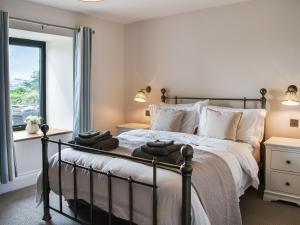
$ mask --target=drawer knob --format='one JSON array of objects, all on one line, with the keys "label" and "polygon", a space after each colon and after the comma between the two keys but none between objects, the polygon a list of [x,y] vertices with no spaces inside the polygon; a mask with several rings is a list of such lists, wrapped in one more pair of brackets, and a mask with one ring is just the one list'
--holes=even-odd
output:
[{"label": "drawer knob", "polygon": [[287,164],[291,164],[291,161],[289,160],[286,161]]},{"label": "drawer knob", "polygon": [[288,182],[285,183],[286,186],[290,186],[290,183]]}]

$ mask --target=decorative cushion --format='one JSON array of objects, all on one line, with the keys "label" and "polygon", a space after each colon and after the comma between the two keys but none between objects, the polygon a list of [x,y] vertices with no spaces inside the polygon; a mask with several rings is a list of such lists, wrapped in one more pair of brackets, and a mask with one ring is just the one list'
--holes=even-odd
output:
[{"label": "decorative cushion", "polygon": [[242,114],[241,112],[226,112],[216,111],[209,109],[207,109],[206,114],[206,121],[204,125],[204,136],[220,139],[232,140],[235,141],[236,139],[237,130]]},{"label": "decorative cushion", "polygon": [[179,110],[165,109],[159,109],[156,113],[156,114],[151,125],[151,129],[154,130],[166,131],[177,132],[180,130],[182,120],[184,115],[184,111]]}]

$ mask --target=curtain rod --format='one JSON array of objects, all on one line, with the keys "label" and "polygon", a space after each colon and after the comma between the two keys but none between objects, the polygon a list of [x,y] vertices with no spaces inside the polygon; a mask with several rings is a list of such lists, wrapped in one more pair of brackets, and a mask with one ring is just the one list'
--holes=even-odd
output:
[{"label": "curtain rod", "polygon": [[[78,28],[77,28],[65,26],[58,25],[52,24],[41,22],[36,21],[27,19],[24,19],[16,17],[10,17],[11,20],[14,20],[23,22],[27,23],[36,24],[49,27],[54,27],[62,29],[66,29],[70,30],[77,31],[80,29]],[[93,29],[92,31],[93,35],[95,32]]]}]

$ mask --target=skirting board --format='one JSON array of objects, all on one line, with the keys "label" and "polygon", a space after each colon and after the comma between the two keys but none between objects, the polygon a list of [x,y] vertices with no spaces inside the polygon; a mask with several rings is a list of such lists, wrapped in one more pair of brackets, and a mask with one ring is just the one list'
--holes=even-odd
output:
[{"label": "skirting board", "polygon": [[298,196],[286,193],[277,192],[273,191],[268,191],[267,189],[264,193],[263,200],[266,201],[275,201],[282,200],[284,201],[296,203],[299,207],[300,205],[300,197]]},{"label": "skirting board", "polygon": [[0,195],[6,193],[20,189],[33,185],[36,183],[38,172],[39,174],[39,170],[34,170],[36,171],[30,171],[32,172],[21,175],[11,182],[10,182],[6,184],[0,184]]}]

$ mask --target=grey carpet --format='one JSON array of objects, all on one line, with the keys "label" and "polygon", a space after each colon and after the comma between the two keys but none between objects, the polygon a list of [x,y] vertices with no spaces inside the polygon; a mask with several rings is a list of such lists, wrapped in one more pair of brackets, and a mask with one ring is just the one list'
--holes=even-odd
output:
[{"label": "grey carpet", "polygon": [[[21,190],[2,195],[0,195],[0,225],[71,225],[78,224],[70,220],[61,216],[54,212],[51,213],[52,217],[52,221],[48,223],[41,220],[42,214],[42,206],[35,208],[35,191],[34,187],[30,187]],[[293,204],[278,202],[266,202],[262,200],[254,189],[249,189],[245,195],[241,198],[241,209],[243,221],[243,225],[300,225],[300,207]],[[53,195],[50,200],[56,204],[57,204],[57,199]],[[67,207],[63,208],[68,211]]]}]

